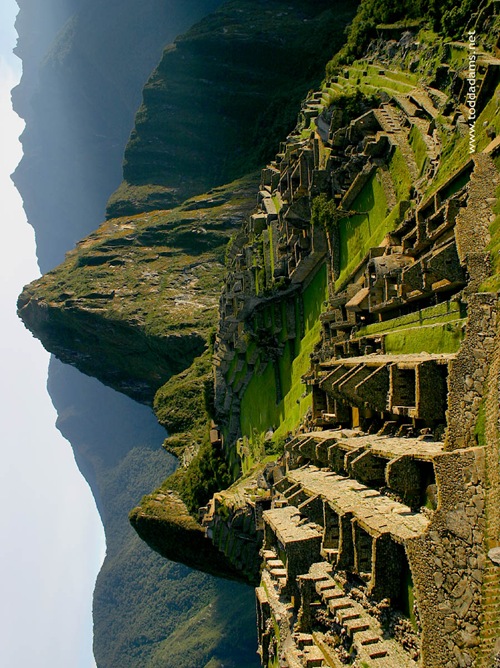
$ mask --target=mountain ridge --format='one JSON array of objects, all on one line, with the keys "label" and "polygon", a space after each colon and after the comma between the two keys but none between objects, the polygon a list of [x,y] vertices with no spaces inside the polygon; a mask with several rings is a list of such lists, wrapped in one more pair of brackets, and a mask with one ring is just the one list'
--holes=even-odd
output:
[{"label": "mountain ridge", "polygon": [[[52,361],[49,382],[51,395],[60,412],[59,427],[71,440],[80,469],[88,475],[102,515],[107,521],[108,559],[97,583],[95,595],[95,655],[99,665],[163,665],[190,666],[208,663],[210,667],[222,665],[254,666],[254,616],[250,590],[214,580],[163,561],[136,538],[123,510],[125,525],[112,515],[113,499],[110,490],[117,490],[121,499],[124,488],[139,498],[150,475],[161,476],[161,452],[150,452],[150,448],[161,439],[161,432],[142,438],[138,432],[138,424],[145,433],[151,428],[146,410],[136,416],[136,424],[112,422],[114,430],[109,430],[110,412],[127,410],[119,397],[85,377],[79,377],[74,370]],[[76,143],[52,140],[69,124],[66,117],[82,99],[75,85],[86,72],[72,68],[68,58],[49,71],[52,60],[45,61],[39,81],[34,61],[42,56],[49,44],[48,39],[34,56],[20,38],[19,54],[24,57],[25,73],[31,72],[15,95],[17,108],[25,110],[29,104],[42,111],[39,121],[29,116],[24,137],[25,159],[14,178],[24,197],[27,214],[36,231],[39,261],[44,272],[54,266],[78,238],[95,228],[102,219],[105,201],[119,180],[120,141],[124,142],[128,131],[123,123],[119,143],[114,142],[117,135],[99,129],[88,142],[80,129],[94,131],[96,124],[91,113],[78,130]],[[59,29],[72,13],[83,8],[75,3],[63,7]],[[142,453],[144,472],[134,485],[132,481],[137,474],[137,453],[133,457],[134,447]],[[18,18],[20,27],[38,7],[23,3],[24,15]],[[206,634],[198,620],[208,618],[214,630]],[[175,37],[147,44],[147,53]],[[155,35],[160,35],[162,22],[153,13]],[[171,605],[178,612],[175,630],[170,613],[166,613]],[[85,168],[72,159],[72,155],[84,156]],[[191,624],[198,624],[195,637],[186,631]],[[192,609],[193,623],[185,615],[186,605]],[[117,607],[124,607],[126,615],[117,619]],[[175,589],[176,578],[182,582],[183,594]],[[137,76],[129,91],[137,96]],[[56,114],[51,112],[54,100],[60,104]],[[46,101],[50,90],[55,93],[48,106]],[[220,611],[234,610],[230,619]],[[102,35],[107,30],[105,20],[100,26]],[[89,25],[87,13],[87,23],[80,21],[80,30]],[[121,113],[122,97],[120,107],[105,106]],[[106,52],[103,48],[101,61],[106,64]],[[121,549],[123,539],[127,541],[128,549]],[[95,86],[88,100],[95,99]],[[129,607],[134,591],[134,607]],[[100,20],[95,12],[93,21]]]}]

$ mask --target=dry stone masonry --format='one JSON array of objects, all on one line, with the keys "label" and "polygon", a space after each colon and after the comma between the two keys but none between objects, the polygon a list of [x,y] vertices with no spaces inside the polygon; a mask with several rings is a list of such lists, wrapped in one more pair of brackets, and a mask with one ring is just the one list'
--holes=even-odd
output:
[{"label": "dry stone masonry", "polygon": [[[499,143],[494,137],[484,150],[447,167],[439,124],[461,132],[466,91],[463,75],[443,64],[434,87],[419,85],[415,77],[388,68],[379,43],[369,50],[369,60],[338,71],[304,103],[297,126],[263,174],[256,209],[228,250],[229,272],[220,303],[220,321],[215,346],[216,406],[224,426],[226,448],[241,435],[241,404],[252,378],[271,362],[276,367],[277,404],[285,396],[277,366],[286,341],[301,342],[306,330],[304,293],[320,269],[326,267],[328,295],[319,318],[321,339],[311,352],[311,367],[302,380],[311,408],[287,439],[283,456],[276,463],[261,465],[200,512],[207,534],[256,586],[259,652],[264,667],[289,668],[353,666],[360,668],[492,668],[500,650],[500,558],[499,375],[500,371],[499,294],[481,291],[491,271],[488,243],[498,185]],[[500,61],[483,53],[478,60],[479,105],[483,110],[494,95],[498,101]],[[419,50],[407,33],[393,49]]]}]

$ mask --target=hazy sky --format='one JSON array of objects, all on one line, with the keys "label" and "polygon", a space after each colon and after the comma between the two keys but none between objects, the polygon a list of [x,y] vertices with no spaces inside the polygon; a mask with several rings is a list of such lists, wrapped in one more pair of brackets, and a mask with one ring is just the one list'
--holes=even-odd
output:
[{"label": "hazy sky", "polygon": [[2,380],[0,392],[0,443],[2,462],[0,473],[0,545],[0,570],[2,581],[0,604],[0,626],[3,632],[0,647],[0,665],[11,668],[93,668],[91,607],[94,582],[104,554],[104,537],[95,505],[89,488],[77,469],[70,446],[55,428],[56,415],[45,388],[49,356],[24,327],[16,314],[16,299],[23,285],[40,275],[36,263],[33,231],[26,223],[21,201],[9,177],[22,155],[18,139],[24,125],[11,109],[10,91],[20,76],[20,61],[11,53],[16,37],[13,26],[17,6],[13,0],[0,0],[0,221],[2,237],[0,248],[0,305],[1,323],[0,372]]}]

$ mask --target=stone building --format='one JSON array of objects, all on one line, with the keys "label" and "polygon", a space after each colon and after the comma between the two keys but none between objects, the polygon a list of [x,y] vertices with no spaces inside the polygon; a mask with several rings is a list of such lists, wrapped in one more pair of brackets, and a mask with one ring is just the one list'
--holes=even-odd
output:
[{"label": "stone building", "polygon": [[[208,533],[221,523],[228,528],[242,513],[254,518],[253,549],[260,547],[263,568],[256,592],[260,658],[265,667],[300,668],[353,665],[359,668],[492,668],[494,654],[500,651],[500,566],[487,556],[500,546],[500,472],[498,450],[500,347],[498,336],[498,293],[481,293],[481,285],[490,273],[488,243],[499,176],[496,165],[500,143],[496,140],[428,188],[439,170],[442,140],[436,129],[440,117],[459,128],[459,117],[450,113],[449,95],[463,96],[463,80],[454,79],[455,92],[411,83],[377,62],[341,70],[303,105],[298,127],[282,145],[276,159],[263,171],[257,209],[229,250],[229,275],[220,303],[221,317],[215,348],[216,408],[227,420],[229,437],[238,437],[240,400],[263,360],[278,360],[285,342],[300,337],[304,317],[296,300],[321,264],[328,269],[328,298],[320,315],[321,340],[311,354],[311,368],[303,377],[305,392],[311,394],[312,410],[296,433],[289,435],[283,456],[263,483],[248,477],[245,489],[204,511]],[[340,89],[354,84],[369,90],[378,82],[378,100],[349,119],[334,99]],[[483,102],[498,87],[499,62],[481,55],[479,73]],[[363,224],[372,243],[354,249],[356,261],[345,261],[350,236]],[[320,195],[329,205],[327,222],[313,221],[314,202]],[[375,218],[373,198],[374,187],[387,208]],[[249,541],[248,525],[239,524],[242,541]]]}]

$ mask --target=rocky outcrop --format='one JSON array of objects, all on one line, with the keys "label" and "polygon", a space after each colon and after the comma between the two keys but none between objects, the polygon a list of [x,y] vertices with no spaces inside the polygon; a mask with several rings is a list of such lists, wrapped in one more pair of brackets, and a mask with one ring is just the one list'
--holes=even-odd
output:
[{"label": "rocky outcrop", "polygon": [[62,265],[26,288],[18,300],[19,314],[26,324],[58,358],[139,401],[151,404],[156,390],[172,376],[187,368],[206,347],[209,329],[215,322],[219,286],[223,273],[224,249],[230,236],[240,225],[245,212],[252,207],[255,181],[250,178],[199,197],[170,212],[160,212],[108,221],[70,252]]},{"label": "rocky outcrop", "polygon": [[182,562],[187,566],[216,576],[243,581],[245,581],[242,572],[233,566],[230,562],[210,541],[206,540],[205,532],[201,526],[193,519],[179,495],[172,491],[154,493],[144,499],[141,506],[132,510],[130,516],[131,524],[144,541],[163,556],[172,561]]}]

